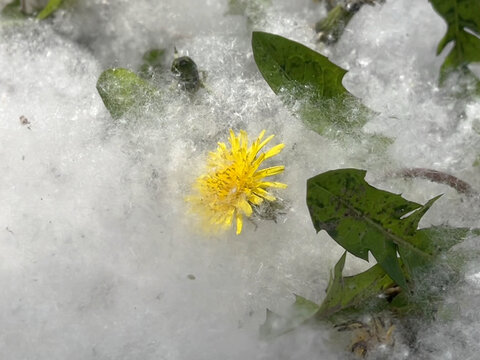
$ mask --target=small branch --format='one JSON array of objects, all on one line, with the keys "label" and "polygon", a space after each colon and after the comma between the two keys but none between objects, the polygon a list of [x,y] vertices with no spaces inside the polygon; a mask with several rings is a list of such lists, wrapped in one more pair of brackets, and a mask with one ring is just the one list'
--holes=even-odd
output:
[{"label": "small branch", "polygon": [[469,184],[462,180],[452,175],[439,171],[430,169],[422,168],[405,168],[393,174],[395,176],[400,176],[406,178],[421,178],[429,180],[438,183],[447,185],[451,187],[460,193],[470,196],[476,195],[479,193],[473,189]]},{"label": "small branch", "polygon": [[345,1],[327,0],[327,7],[328,13],[326,17],[315,24],[315,30],[318,35],[318,41],[328,44],[333,44],[337,42],[343,33],[345,28],[353,17],[355,13],[357,13],[364,4],[375,5],[376,2],[382,3],[384,0],[349,0]]},{"label": "small branch", "polygon": [[344,29],[347,25],[353,16],[354,12],[349,11],[341,5],[337,5],[331,10],[329,12],[326,18],[323,19],[315,24],[315,30],[318,35],[318,40],[327,44],[333,44],[337,42],[343,33]]}]

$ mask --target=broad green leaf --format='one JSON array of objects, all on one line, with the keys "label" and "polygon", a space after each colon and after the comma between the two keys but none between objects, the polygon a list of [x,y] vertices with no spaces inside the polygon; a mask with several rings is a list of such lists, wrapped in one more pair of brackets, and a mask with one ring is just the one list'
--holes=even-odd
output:
[{"label": "broad green leaf", "polygon": [[347,71],[330,62],[328,58],[316,52],[301,44],[277,35],[261,32],[253,32],[252,39],[252,47],[256,63],[265,79],[275,93],[278,94],[285,89],[300,97],[310,95],[318,99],[325,98],[333,98],[344,96],[348,93],[342,84],[342,80]]},{"label": "broad green leaf", "polygon": [[[393,281],[379,265],[375,265],[369,269],[357,275],[345,277],[342,276],[347,252],[341,258],[336,264],[327,289],[327,294],[318,311],[315,315],[317,319],[327,319],[337,313],[347,310],[358,310],[362,312],[375,310],[375,307],[385,307],[388,303],[384,298],[378,297],[387,289],[394,285]],[[381,304],[377,304],[380,300]]]},{"label": "broad green leaf", "polygon": [[42,20],[48,17],[62,5],[63,0],[50,0],[47,4],[37,16],[37,19]]},{"label": "broad green leaf", "polygon": [[401,268],[397,254],[398,250],[411,253],[418,257],[417,263],[424,263],[432,259],[432,255],[423,249],[419,244],[417,228],[419,220],[438,197],[431,200],[423,206],[405,199],[398,195],[372,187],[364,179],[366,172],[362,170],[352,169],[342,169],[330,171],[316,176],[307,180],[307,203],[314,226],[317,231],[326,230],[330,236],[349,252],[362,259],[367,260],[370,251],[381,267],[402,289],[407,287],[406,277]]},{"label": "broad green leaf", "polygon": [[303,45],[277,35],[261,32],[253,32],[252,39],[252,47],[255,61],[263,77],[275,93],[280,96],[285,103],[296,110],[302,119],[315,131],[321,134],[336,136],[340,133],[356,133],[365,123],[372,112],[342,86],[342,79],[347,71],[329,61],[328,58],[314,51]]},{"label": "broad green leaf", "polygon": [[154,101],[158,95],[158,91],[154,87],[131,71],[123,68],[118,68],[114,69],[109,69],[103,72],[98,79],[96,87],[106,107],[114,119],[120,118],[124,115],[133,111],[141,111],[143,107]]},{"label": "broad green leaf", "polygon": [[462,68],[473,62],[480,62],[480,1],[476,0],[430,0],[435,10],[443,17],[447,24],[447,31],[437,47],[437,55],[441,53],[449,43],[453,42],[453,46],[450,51],[441,67],[441,83],[450,71]]},{"label": "broad green leaf", "polygon": [[319,309],[318,305],[298,295],[295,295],[296,299],[295,303],[289,308],[284,316],[275,313],[267,309],[266,320],[264,324],[260,326],[260,334],[261,338],[266,339],[278,336],[288,332],[296,328],[307,321],[307,320],[312,318]]}]

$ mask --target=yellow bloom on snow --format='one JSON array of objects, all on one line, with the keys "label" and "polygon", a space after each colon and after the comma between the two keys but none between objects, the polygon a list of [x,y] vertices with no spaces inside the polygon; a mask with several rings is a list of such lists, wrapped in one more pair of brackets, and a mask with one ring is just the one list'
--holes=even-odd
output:
[{"label": "yellow bloom on snow", "polygon": [[259,205],[265,200],[270,201],[277,199],[265,189],[272,188],[287,188],[286,184],[278,182],[262,181],[266,178],[283,172],[285,166],[275,166],[258,170],[263,161],[278,154],[284,148],[284,144],[277,145],[265,152],[259,153],[264,146],[272,140],[274,134],[262,141],[266,130],[263,130],[255,141],[248,148],[248,134],[242,130],[237,137],[234,132],[230,129],[230,148],[224,142],[219,142],[216,152],[210,152],[207,164],[207,173],[197,178],[194,185],[195,195],[186,198],[192,204],[192,208],[204,219],[207,228],[226,229],[231,227],[234,217],[236,222],[236,234],[241,234],[243,223],[243,215],[250,217],[253,211],[252,206]]}]

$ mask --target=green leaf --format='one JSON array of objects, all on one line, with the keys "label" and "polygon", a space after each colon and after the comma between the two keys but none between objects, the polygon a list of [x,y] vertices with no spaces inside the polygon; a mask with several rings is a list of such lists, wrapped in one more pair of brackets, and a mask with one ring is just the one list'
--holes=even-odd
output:
[{"label": "green leaf", "polygon": [[47,4],[37,16],[37,19],[42,20],[48,17],[62,5],[63,0],[50,0]]},{"label": "green leaf", "polygon": [[[418,281],[420,291],[397,291],[396,284],[378,264],[356,275],[343,277],[343,272],[347,253],[345,252],[335,266],[330,278],[325,297],[320,306],[315,303],[297,295],[295,303],[290,307],[285,315],[280,315],[267,309],[266,321],[260,328],[260,334],[262,338],[267,339],[281,335],[307,323],[313,324],[314,321],[328,321],[335,324],[357,319],[365,314],[377,314],[385,310],[390,310],[398,316],[420,316],[425,319],[432,319],[442,301],[445,288],[458,281],[458,275],[465,259],[457,254],[450,253],[446,256],[442,256],[439,261],[432,261],[427,268],[422,263],[415,273]],[[438,256],[447,252],[453,246],[461,242],[470,234],[479,235],[480,229],[454,228],[447,226],[434,226],[434,227],[418,230],[420,247],[439,260]],[[431,283],[432,274],[435,274],[435,283]],[[405,265],[401,259],[401,266]]]},{"label": "green leaf", "polygon": [[283,89],[287,89],[297,95],[311,94],[319,99],[322,98],[334,98],[339,96],[343,96],[348,93],[342,84],[342,79],[347,71],[330,62],[328,58],[300,44],[277,35],[261,32],[253,32],[252,39],[252,46],[255,59],[260,71],[269,85],[276,94],[280,93]]},{"label": "green leaf", "polygon": [[143,58],[143,64],[141,65],[139,74],[142,78],[147,79],[153,79],[154,75],[159,74],[165,70],[164,62],[166,55],[166,49],[151,49],[144,53]]},{"label": "green leaf", "polygon": [[294,305],[293,303],[284,316],[275,313],[267,309],[266,320],[264,324],[260,326],[260,334],[261,338],[266,339],[272,338],[283,334],[293,330],[313,317],[319,309],[318,305],[298,295],[295,295],[296,299]]},{"label": "green leaf", "polygon": [[440,81],[443,82],[450,71],[460,69],[467,66],[470,62],[480,62],[480,1],[476,0],[430,0],[434,9],[442,16],[447,23],[447,31],[437,47],[437,55],[440,54],[449,43],[454,42],[453,46],[442,65]]},{"label": "green leaf", "polygon": [[336,264],[328,285],[326,297],[320,306],[315,303],[295,294],[296,300],[287,311],[285,315],[280,315],[267,309],[267,314],[265,323],[260,328],[260,334],[262,338],[266,339],[278,336],[290,331],[307,322],[314,319],[319,320],[330,320],[333,316],[350,310],[364,312],[367,310],[376,310],[387,305],[386,299],[379,296],[394,284],[392,279],[383,270],[380,266],[376,265],[369,269],[359,274],[353,276],[343,277],[342,274],[345,263],[346,253],[340,259]]},{"label": "green leaf", "polygon": [[359,274],[353,276],[343,277],[342,273],[344,268],[346,256],[346,251],[335,266],[333,273],[331,277],[326,296],[315,316],[318,319],[328,319],[335,314],[349,310],[357,310],[365,313],[367,309],[373,312],[374,308],[384,307],[388,304],[384,297],[378,297],[387,289],[394,285],[393,281],[379,265],[375,265],[369,269]]},{"label": "green leaf", "polygon": [[27,16],[22,12],[20,0],[14,0],[6,5],[2,10],[1,13],[2,17],[8,18],[10,20],[21,20],[26,18]]},{"label": "green leaf", "polygon": [[[388,307],[398,313],[410,313],[415,312],[432,313],[436,309],[434,301],[439,302],[438,295],[426,290],[425,285],[411,298],[412,292],[403,292],[396,294],[391,303],[386,301],[385,292],[394,286],[394,282],[378,264],[363,272],[352,276],[344,277],[342,275],[345,262],[346,252],[335,266],[327,291],[327,294],[318,311],[315,315],[317,319],[329,319],[340,314],[349,315],[355,312],[364,313],[377,313]],[[477,231],[466,228],[454,228],[447,226],[436,226],[418,230],[418,237],[414,238],[419,240],[416,245],[431,255],[436,257],[447,252],[451,247],[461,242],[470,234]],[[445,265],[443,263],[431,262],[426,269],[424,263],[413,261],[409,266],[416,267],[413,272],[417,277],[418,283],[425,283],[424,277],[436,267]],[[452,269],[443,269],[443,273],[450,273],[450,276],[462,266],[456,266]],[[457,256],[446,256],[442,261],[446,259],[450,263]],[[435,283],[437,288],[447,284]],[[405,258],[404,254],[401,258],[403,266]],[[420,258],[412,253],[414,259]]]},{"label": "green leaf", "polygon": [[406,279],[409,275],[404,273],[397,255],[397,250],[416,256],[415,265],[432,261],[432,255],[419,245],[418,223],[420,219],[438,197],[431,200],[423,206],[405,199],[398,195],[372,187],[364,179],[366,172],[362,170],[352,169],[341,169],[330,171],[316,176],[307,180],[307,203],[314,226],[317,231],[326,230],[330,236],[349,252],[358,257],[367,261],[369,251],[374,256],[380,266],[402,289],[407,287]]},{"label": "green leaf", "polygon": [[327,17],[323,19],[315,24],[315,30],[319,35],[319,40],[328,44],[332,44],[337,42],[343,33],[345,28],[352,18],[355,12],[346,10],[344,6],[338,5],[328,12]]},{"label": "green leaf", "polygon": [[228,0],[228,9],[225,15],[238,15],[245,16],[250,26],[260,23],[264,19],[266,15],[266,10],[271,4],[271,0]]},{"label": "green leaf", "polygon": [[443,225],[417,230],[415,236],[409,238],[409,242],[413,245],[415,249],[419,249],[429,255],[429,260],[425,257],[418,256],[417,252],[407,247],[399,247],[399,253],[404,265],[412,275],[418,278],[419,273],[422,277],[426,268],[434,263],[431,259],[435,259],[441,254],[446,253],[450,248],[464,240],[468,235],[477,231],[466,228],[455,228]]},{"label": "green leaf", "polygon": [[345,89],[342,84],[342,80],[347,71],[329,61],[328,58],[312,50],[305,46],[277,35],[261,32],[253,32],[252,39],[252,47],[255,61],[263,77],[275,93],[289,106],[296,109],[302,119],[315,131],[321,134],[335,136],[339,133],[355,133],[366,123],[368,116],[372,115],[371,111]]},{"label": "green leaf", "polygon": [[446,289],[460,281],[462,270],[468,258],[462,251],[449,251],[453,246],[463,241],[467,236],[478,234],[478,229],[454,228],[444,225],[418,230],[416,239],[420,248],[434,256],[434,261],[426,263],[413,254],[404,249],[399,250],[403,265],[411,269],[414,288],[409,292],[402,292],[394,298],[389,307],[398,316],[411,316],[422,317],[426,321],[434,319],[438,310],[442,305]]},{"label": "green leaf", "polygon": [[158,94],[158,90],[131,71],[123,68],[118,68],[114,69],[109,69],[103,72],[98,79],[96,87],[106,107],[114,119],[118,119],[128,113],[142,111],[149,104],[155,101]]}]

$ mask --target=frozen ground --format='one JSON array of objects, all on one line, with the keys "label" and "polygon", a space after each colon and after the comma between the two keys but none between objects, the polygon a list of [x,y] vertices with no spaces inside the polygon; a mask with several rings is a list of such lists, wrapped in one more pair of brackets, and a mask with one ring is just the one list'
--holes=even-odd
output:
[{"label": "frozen ground", "polygon": [[[365,127],[370,131],[379,131],[396,139],[387,154],[369,154],[354,146],[345,148],[310,131],[285,109],[256,70],[250,46],[251,30],[242,16],[226,16],[227,1],[209,0],[193,6],[191,0],[153,1],[84,0],[73,13],[61,10],[52,20],[41,23],[29,21],[23,26],[0,26],[0,358],[6,360],[173,359],[339,359],[345,346],[329,330],[314,332],[303,330],[266,344],[258,340],[258,327],[264,320],[266,307],[279,311],[293,301],[293,292],[321,302],[331,268],[343,251],[323,233],[315,234],[304,200],[306,179],[323,171],[344,167],[366,168],[372,183],[421,203],[439,193],[445,193],[425,218],[424,225],[447,223],[456,226],[480,227],[478,199],[468,199],[449,188],[422,180],[408,181],[387,178],[389,173],[403,167],[426,167],[452,173],[479,189],[479,169],[472,166],[479,149],[479,135],[473,130],[480,120],[480,102],[469,102],[461,117],[450,98],[435,86],[443,57],[435,57],[435,48],[446,28],[427,1],[388,0],[384,6],[363,6],[336,47],[319,48],[311,25],[325,13],[319,5],[307,0],[298,1],[276,0],[256,27],[303,43],[330,56],[331,60],[349,70],[344,82],[347,88],[380,114]],[[287,166],[280,180],[290,185],[281,195],[289,206],[281,221],[247,222],[240,237],[231,232],[211,238],[194,231],[183,200],[194,178],[200,173],[207,152],[226,139],[228,128],[245,129],[254,135],[264,128],[287,146],[275,161]],[[143,51],[156,47],[175,47],[183,54],[189,54],[208,75],[205,89],[194,100],[172,90],[161,114],[150,114],[144,119],[124,119],[132,125],[114,125],[95,88],[98,77],[105,68],[116,66],[138,69]],[[418,342],[422,347],[417,359],[475,359],[480,349],[480,264],[468,263],[464,282],[447,295],[447,302],[456,305],[453,320],[437,322],[422,331]],[[401,337],[392,358],[411,358]],[[463,244],[469,250],[480,250],[474,239]],[[360,263],[350,261],[348,271],[359,269]],[[22,126],[18,118],[25,116],[31,124]]]}]

